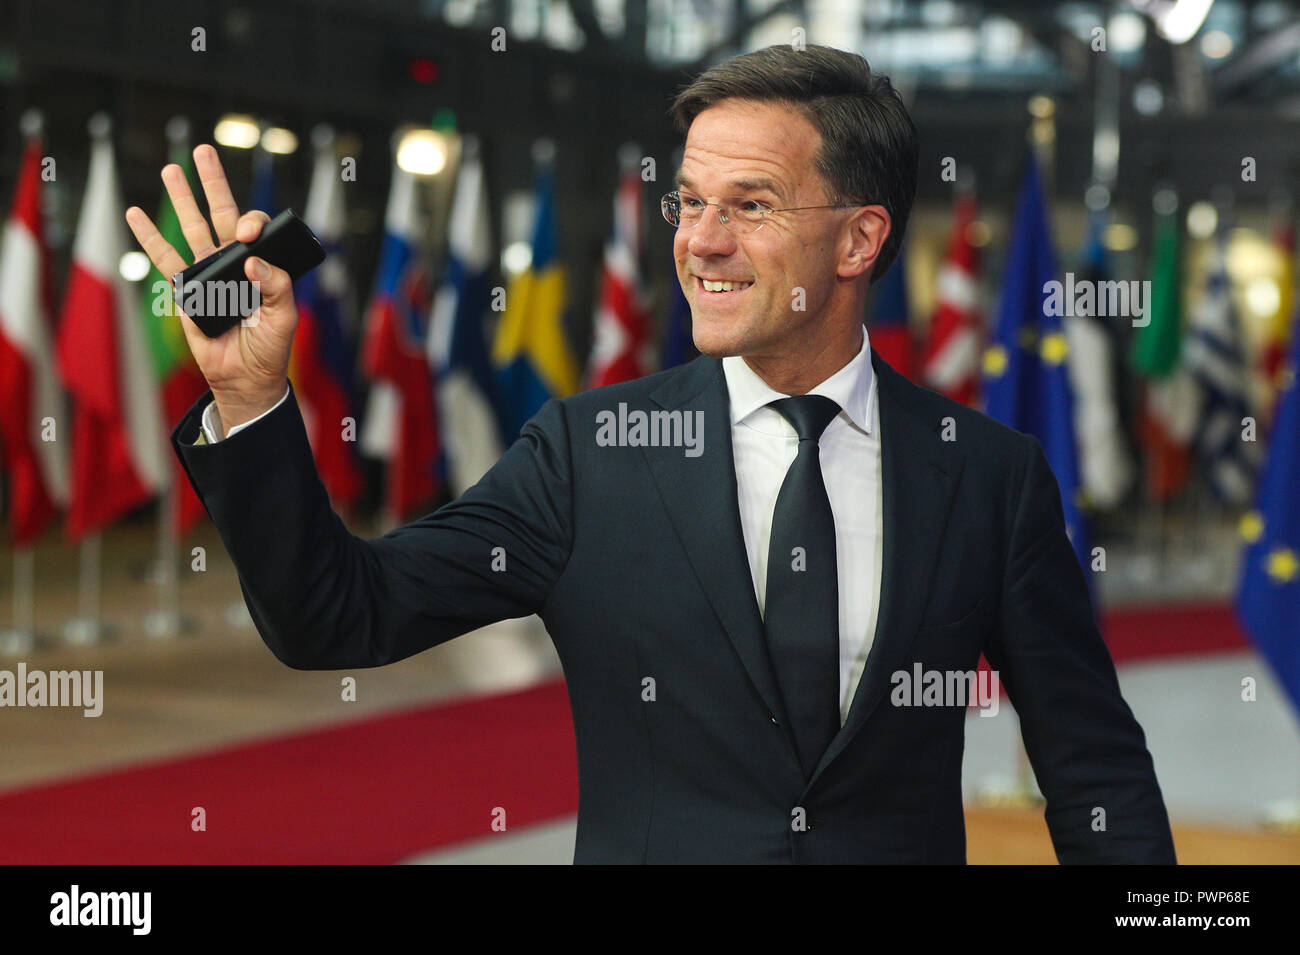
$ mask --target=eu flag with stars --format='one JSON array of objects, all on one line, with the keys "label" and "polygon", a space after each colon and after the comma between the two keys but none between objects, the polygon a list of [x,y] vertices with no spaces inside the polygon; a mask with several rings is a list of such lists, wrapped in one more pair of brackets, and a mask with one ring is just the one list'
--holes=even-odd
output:
[{"label": "eu flag with stars", "polygon": [[984,357],[986,413],[1000,422],[1037,438],[1060,487],[1066,529],[1091,588],[1089,535],[1078,501],[1080,483],[1073,414],[1073,398],[1068,373],[1068,345],[1062,321],[1061,294],[1049,300],[1049,283],[1059,283],[1044,198],[1036,159],[1029,157],[1019,196],[991,340]]},{"label": "eu flag with stars", "polygon": [[1300,365],[1300,334],[1293,336],[1289,365],[1283,372],[1281,393],[1271,446],[1258,487],[1255,508],[1242,519],[1241,530],[1247,542],[1243,557],[1236,613],[1259,652],[1269,661],[1295,708],[1300,714],[1300,386],[1296,385]]}]

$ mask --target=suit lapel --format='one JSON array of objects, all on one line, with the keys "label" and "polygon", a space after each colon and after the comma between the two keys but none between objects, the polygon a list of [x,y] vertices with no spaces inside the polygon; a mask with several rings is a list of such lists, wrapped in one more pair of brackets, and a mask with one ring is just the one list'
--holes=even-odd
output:
[{"label": "suit lapel", "polygon": [[740,521],[727,389],[721,361],[702,356],[658,387],[649,397],[664,409],[704,413],[704,446],[701,455],[691,458],[679,453],[647,452],[647,461],[674,529],[682,543],[698,579],[759,696],[788,735],[788,723],[773,670],[769,660]]},{"label": "suit lapel", "polygon": [[[890,675],[901,667],[920,620],[964,460],[951,445],[941,448],[942,420],[929,417],[918,388],[893,370],[872,350],[881,428],[883,567],[875,636],[846,721],[829,746],[808,784],[809,788],[856,735],[890,688]],[[646,453],[647,461],[676,534],[683,543],[693,569],[756,690],[789,736],[788,721],[767,650],[740,523],[727,387],[720,361],[702,356],[668,379],[649,396],[663,409],[704,413],[704,453],[693,459],[679,453]]]},{"label": "suit lapel", "polygon": [[872,363],[877,379],[882,459],[883,563],[876,631],[863,674],[860,679],[845,723],[828,747],[809,782],[809,788],[855,736],[890,687],[890,674],[900,668],[920,621],[963,462],[951,444],[941,449],[942,420],[931,420],[919,398],[919,389],[896,372],[872,349]]}]

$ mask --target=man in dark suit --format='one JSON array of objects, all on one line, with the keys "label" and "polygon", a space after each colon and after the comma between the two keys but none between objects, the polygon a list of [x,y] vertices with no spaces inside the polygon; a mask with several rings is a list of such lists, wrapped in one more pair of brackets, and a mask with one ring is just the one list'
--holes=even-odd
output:
[{"label": "man in dark suit", "polygon": [[[580,802],[575,862],[964,862],[965,844],[960,782],[967,702],[959,688],[984,651],[1015,703],[1061,862],[1174,862],[1170,827],[1142,732],[1119,693],[1113,665],[1095,626],[1083,573],[1064,530],[1059,489],[1036,440],[904,380],[872,351],[861,318],[869,285],[895,257],[916,188],[916,133],[895,91],[859,57],[830,49],[773,47],[714,66],[679,95],[673,111],[688,136],[675,189],[662,200],[701,358],[679,369],[546,404],[485,478],[456,501],[375,541],[353,537],[329,508],[286,372],[295,315],[287,275],[249,263],[263,297],[260,319],[209,341],[184,317],[189,343],[212,389],[177,426],[172,441],[238,569],[247,604],[268,647],[288,666],[310,670],[382,666],[499,619],[539,613],[555,643],[566,674],[578,745]],[[194,151],[220,243],[255,237],[267,216],[238,214],[211,146]],[[213,249],[212,237],[175,166],[162,172],[196,257]],[[164,275],[183,263],[136,207],[126,217]],[[899,692],[908,679],[936,675],[936,693]]]}]

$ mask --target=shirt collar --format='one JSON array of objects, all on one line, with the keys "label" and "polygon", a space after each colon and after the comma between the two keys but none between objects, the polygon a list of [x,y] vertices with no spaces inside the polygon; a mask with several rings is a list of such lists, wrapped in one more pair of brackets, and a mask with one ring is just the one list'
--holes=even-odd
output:
[{"label": "shirt collar", "polygon": [[[835,401],[854,426],[868,434],[871,430],[871,398],[874,392],[869,337],[864,326],[862,346],[856,356],[838,372],[809,390],[809,394],[822,395]],[[771,402],[788,396],[773,389],[762,380],[740,356],[729,356],[721,359],[729,393],[731,422],[734,426],[762,409]]]}]

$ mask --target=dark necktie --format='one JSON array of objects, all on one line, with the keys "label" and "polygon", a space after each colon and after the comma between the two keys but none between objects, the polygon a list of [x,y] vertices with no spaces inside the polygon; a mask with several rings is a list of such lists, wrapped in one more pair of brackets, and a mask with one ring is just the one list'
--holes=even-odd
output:
[{"label": "dark necktie", "polygon": [[819,454],[819,437],[841,408],[831,399],[813,394],[782,399],[768,405],[789,421],[800,437],[797,454],[786,475],[775,505],[768,557],[764,620],[766,636],[805,776],[810,776],[826,747],[840,727],[838,591],[834,519],[822,475]]}]

